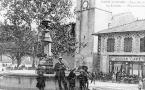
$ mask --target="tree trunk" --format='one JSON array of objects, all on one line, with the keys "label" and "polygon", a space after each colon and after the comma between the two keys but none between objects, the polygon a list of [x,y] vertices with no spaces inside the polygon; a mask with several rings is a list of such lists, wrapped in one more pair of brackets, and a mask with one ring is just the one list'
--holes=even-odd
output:
[{"label": "tree trunk", "polygon": [[12,62],[13,65],[15,62],[15,57],[13,56],[11,56]]},{"label": "tree trunk", "polygon": [[16,59],[12,59],[12,64],[14,64],[15,60]]},{"label": "tree trunk", "polygon": [[16,57],[17,63],[17,70],[18,68],[21,63],[21,57],[19,56]]},{"label": "tree trunk", "polygon": [[35,56],[33,56],[32,60],[33,58],[32,67],[33,68],[35,68]]},{"label": "tree trunk", "polygon": [[33,47],[33,51],[32,60],[33,58],[32,63],[32,68],[35,68],[35,57],[36,53],[35,50],[35,46]]}]

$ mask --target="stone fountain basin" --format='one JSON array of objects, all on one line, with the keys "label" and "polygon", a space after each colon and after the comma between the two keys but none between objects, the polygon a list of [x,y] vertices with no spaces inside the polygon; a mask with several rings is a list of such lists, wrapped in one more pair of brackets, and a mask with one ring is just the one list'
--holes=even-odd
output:
[{"label": "stone fountain basin", "polygon": [[[10,72],[6,72],[0,73],[0,89],[9,90],[38,90],[36,87],[36,83],[37,83],[36,79],[37,75],[38,74],[34,73],[36,71],[33,71],[33,74],[32,72],[30,73],[25,73],[25,71],[22,71],[21,73],[18,71],[13,71],[15,72],[11,71],[8,71]],[[56,75],[54,74],[45,75],[47,74],[43,75],[47,78],[46,83],[46,85],[45,90],[59,90],[58,88],[58,84],[54,77]],[[76,89],[74,90],[80,90],[78,89],[79,85],[78,80],[76,80]]]}]

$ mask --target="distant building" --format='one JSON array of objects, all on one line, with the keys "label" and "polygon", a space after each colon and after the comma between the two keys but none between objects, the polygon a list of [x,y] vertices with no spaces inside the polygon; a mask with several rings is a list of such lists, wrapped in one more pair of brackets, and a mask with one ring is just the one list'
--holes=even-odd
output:
[{"label": "distant building", "polygon": [[98,53],[99,57],[97,60],[97,61],[100,66],[100,71],[102,71],[106,73],[111,72],[125,71],[128,74],[134,74],[141,75],[145,75],[145,20],[137,20],[130,23],[114,27],[97,32],[99,33],[94,33],[94,35],[98,36],[98,45],[95,46],[98,46]]},{"label": "distant building", "polygon": [[0,62],[0,67],[6,67],[12,64],[12,60],[6,56],[3,56],[3,60],[1,61]]},{"label": "distant building", "polygon": [[[10,56],[8,52],[13,48],[16,48],[15,44],[12,42],[4,42],[0,43],[0,62],[3,66],[7,66],[13,63],[12,59],[8,56]],[[6,52],[7,52],[7,53],[6,54]]]},{"label": "distant building", "polygon": [[4,55],[1,55],[0,64],[0,71],[6,70],[6,68],[12,64],[12,60],[8,57]]}]

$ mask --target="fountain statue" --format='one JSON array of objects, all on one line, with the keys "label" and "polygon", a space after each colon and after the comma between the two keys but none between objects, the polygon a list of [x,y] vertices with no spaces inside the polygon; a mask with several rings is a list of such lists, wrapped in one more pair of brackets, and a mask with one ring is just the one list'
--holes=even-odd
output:
[{"label": "fountain statue", "polygon": [[[47,28],[49,23],[48,22],[50,21],[45,21],[47,20],[41,22],[42,28],[43,29],[40,33],[40,36],[38,37],[41,37],[39,41],[41,42],[42,47],[43,51],[42,49],[41,54],[39,58],[40,58],[39,61],[38,68],[37,69],[37,73],[41,72],[41,71],[45,73],[46,74],[53,74],[54,73],[53,66],[53,61],[51,49],[52,40],[50,34],[50,32]],[[44,59],[41,59],[42,58]]]}]

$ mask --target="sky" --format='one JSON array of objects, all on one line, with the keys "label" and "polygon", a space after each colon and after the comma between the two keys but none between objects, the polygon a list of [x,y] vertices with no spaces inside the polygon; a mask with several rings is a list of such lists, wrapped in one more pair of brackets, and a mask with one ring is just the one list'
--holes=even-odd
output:
[{"label": "sky", "polygon": [[131,12],[136,18],[141,19],[145,19],[145,0],[96,0],[96,6],[99,8],[107,10],[112,12],[113,15],[126,12]]},{"label": "sky", "polygon": [[[120,14],[118,13],[131,12],[136,18],[141,19],[145,19],[145,0],[96,0],[96,7],[99,8],[112,12],[113,15]],[[75,2],[78,0],[72,0],[73,5],[72,10],[76,7],[77,3]],[[3,20],[2,14],[6,12],[5,11],[1,11],[0,14],[0,21],[1,21],[3,22],[4,18]]]},{"label": "sky", "polygon": [[[112,12],[113,15],[120,14],[120,13],[131,12],[134,16],[136,18],[141,19],[145,19],[145,0],[98,0],[94,1],[96,2],[96,7],[99,8]],[[72,0],[75,7],[77,5],[76,2],[78,0]]]}]

